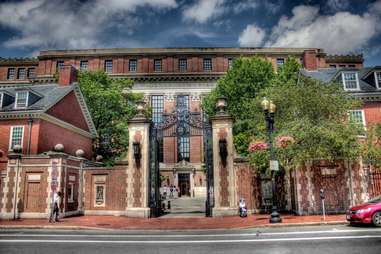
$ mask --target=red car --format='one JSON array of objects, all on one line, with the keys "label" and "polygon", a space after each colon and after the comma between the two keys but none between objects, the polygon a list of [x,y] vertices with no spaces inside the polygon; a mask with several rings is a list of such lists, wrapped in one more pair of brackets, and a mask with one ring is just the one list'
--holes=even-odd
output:
[{"label": "red car", "polygon": [[355,206],[349,209],[346,216],[348,221],[351,223],[364,223],[368,224],[372,223],[376,226],[377,226],[381,227],[381,195],[380,195],[368,201],[367,203],[359,205],[360,206]]}]

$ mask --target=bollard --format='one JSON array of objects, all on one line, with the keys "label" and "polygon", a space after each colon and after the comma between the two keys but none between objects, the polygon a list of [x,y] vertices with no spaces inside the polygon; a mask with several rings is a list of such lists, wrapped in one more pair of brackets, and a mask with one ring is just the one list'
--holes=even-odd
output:
[{"label": "bollard", "polygon": [[320,196],[322,203],[322,207],[323,217],[324,223],[326,219],[325,216],[326,218],[325,213],[325,204],[324,199],[325,201],[325,196],[324,189],[320,189]]},{"label": "bollard", "polygon": [[171,201],[168,201],[167,207],[169,211],[171,208]]}]

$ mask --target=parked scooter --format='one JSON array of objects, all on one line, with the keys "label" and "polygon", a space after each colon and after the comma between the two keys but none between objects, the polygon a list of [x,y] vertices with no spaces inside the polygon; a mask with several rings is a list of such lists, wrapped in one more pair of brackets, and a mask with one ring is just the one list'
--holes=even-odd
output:
[{"label": "parked scooter", "polygon": [[241,198],[239,204],[239,216],[242,217],[247,217],[247,208],[244,198]]}]

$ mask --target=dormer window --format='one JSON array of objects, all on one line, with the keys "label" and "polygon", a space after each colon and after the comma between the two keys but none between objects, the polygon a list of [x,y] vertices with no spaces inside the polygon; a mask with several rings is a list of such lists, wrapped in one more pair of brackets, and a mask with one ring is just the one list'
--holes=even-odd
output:
[{"label": "dormer window", "polygon": [[358,76],[357,72],[343,72],[342,75],[342,81],[344,86],[344,90],[359,90],[359,85]]},{"label": "dormer window", "polygon": [[376,85],[377,88],[380,89],[381,89],[381,71],[377,71],[379,72],[374,72],[375,79]]},{"label": "dormer window", "polygon": [[28,104],[28,98],[29,92],[27,91],[20,91],[16,93],[16,98],[15,109],[19,109],[26,108]]}]

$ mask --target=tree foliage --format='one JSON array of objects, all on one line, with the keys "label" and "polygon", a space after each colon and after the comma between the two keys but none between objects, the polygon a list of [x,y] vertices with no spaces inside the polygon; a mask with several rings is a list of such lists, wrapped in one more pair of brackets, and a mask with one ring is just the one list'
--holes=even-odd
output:
[{"label": "tree foliage", "polygon": [[375,167],[376,168],[381,169],[381,124],[373,124],[375,125],[368,126],[367,129],[367,135],[365,140],[363,141],[362,146],[362,154],[364,162],[369,164]]},{"label": "tree foliage", "polygon": [[103,71],[94,71],[92,72],[83,72],[79,73],[79,81],[80,87],[85,99],[98,133],[98,137],[94,145],[94,151],[95,155],[102,155],[106,164],[113,164],[114,161],[124,155],[128,148],[128,120],[136,113],[134,102],[141,98],[141,95],[133,94],[127,91],[132,87],[132,80],[114,79],[110,77]]},{"label": "tree foliage", "polygon": [[296,60],[292,58],[286,60],[285,64],[275,74],[272,70],[271,63],[257,58],[248,59],[240,58],[226,76],[219,81],[216,87],[203,103],[208,112],[213,112],[212,108],[217,97],[225,95],[228,99],[228,111],[235,118],[234,129],[234,140],[237,152],[244,155],[249,155],[251,162],[260,169],[264,170],[268,168],[269,154],[268,150],[254,152],[249,154],[247,149],[251,141],[267,141],[267,136],[264,115],[260,102],[265,96],[276,104],[274,140],[282,136],[292,136],[294,141],[286,147],[281,148],[275,147],[274,151],[281,164],[285,167],[296,166],[304,162],[317,159],[331,160],[340,159],[352,159],[360,155],[360,147],[357,136],[361,130],[357,124],[348,122],[348,111],[357,107],[361,104],[345,93],[341,85],[334,83],[322,83],[316,80],[304,77],[299,75],[300,66]]}]

